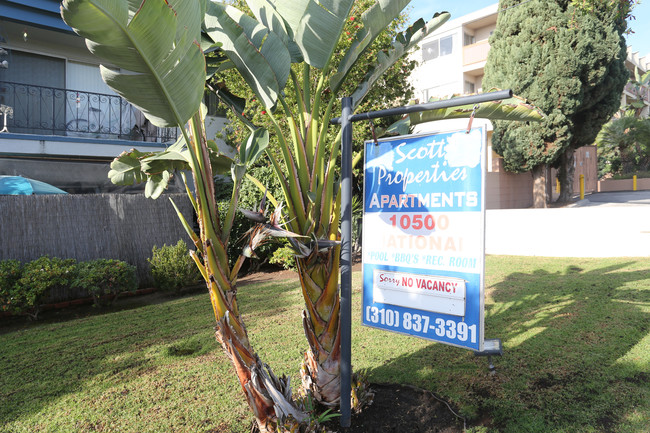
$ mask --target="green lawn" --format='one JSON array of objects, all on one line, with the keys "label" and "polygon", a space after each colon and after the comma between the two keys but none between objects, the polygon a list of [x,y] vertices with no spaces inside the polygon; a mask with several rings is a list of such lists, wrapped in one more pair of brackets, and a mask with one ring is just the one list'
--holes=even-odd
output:
[{"label": "green lawn", "polygon": [[[504,356],[495,360],[497,375],[488,375],[487,362],[466,350],[360,326],[360,275],[355,274],[353,360],[354,368],[367,368],[372,382],[401,382],[428,388],[458,408],[471,425],[491,419],[492,427],[475,431],[511,432],[650,432],[650,261],[641,259],[570,259],[492,256],[487,258],[486,295],[486,338],[501,337],[505,346]],[[121,309],[75,318],[0,328],[0,432],[249,432],[251,418],[227,359],[214,339],[212,311],[206,294],[199,294],[144,306],[145,297],[131,299]],[[255,349],[276,372],[291,375],[294,388],[298,383],[299,364],[305,344],[299,323],[301,304],[297,280],[278,283],[250,285],[240,288],[239,299]]]}]

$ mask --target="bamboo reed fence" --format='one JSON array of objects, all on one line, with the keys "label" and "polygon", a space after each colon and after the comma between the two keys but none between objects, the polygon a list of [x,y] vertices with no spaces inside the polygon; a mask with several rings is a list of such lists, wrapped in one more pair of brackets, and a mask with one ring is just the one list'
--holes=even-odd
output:
[{"label": "bamboo reed fence", "polygon": [[185,194],[166,194],[155,200],[146,198],[141,194],[93,194],[89,195],[42,195],[20,196],[0,195],[0,260],[15,259],[24,263],[45,255],[62,258],[73,258],[79,261],[87,261],[101,258],[118,259],[136,266],[141,287],[151,282],[150,270],[148,262],[153,246],[172,245],[182,239],[190,246],[191,242],[180,223],[175,211],[168,198],[172,198],[188,221],[192,221],[193,208]]}]

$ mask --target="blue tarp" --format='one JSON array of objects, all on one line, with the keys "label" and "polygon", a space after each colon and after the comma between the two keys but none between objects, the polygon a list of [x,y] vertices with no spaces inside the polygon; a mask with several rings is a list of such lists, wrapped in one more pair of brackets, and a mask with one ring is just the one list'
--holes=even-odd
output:
[{"label": "blue tarp", "polygon": [[44,194],[67,194],[67,192],[44,182],[19,176],[0,175],[0,195],[21,195]]}]

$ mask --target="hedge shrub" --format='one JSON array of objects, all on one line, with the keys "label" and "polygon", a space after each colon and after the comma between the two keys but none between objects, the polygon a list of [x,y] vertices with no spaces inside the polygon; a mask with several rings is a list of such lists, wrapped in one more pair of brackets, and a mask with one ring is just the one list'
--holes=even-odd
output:
[{"label": "hedge shrub", "polygon": [[0,311],[13,311],[13,308],[16,303],[14,300],[15,293],[14,295],[15,286],[22,275],[22,264],[16,260],[8,260],[4,261],[0,261]]},{"label": "hedge shrub", "polygon": [[37,319],[41,305],[48,296],[52,289],[69,287],[75,272],[76,259],[69,259],[51,258],[47,255],[23,265],[21,276],[13,287],[12,296],[13,301],[10,310],[16,313],[25,313],[35,320]]},{"label": "hedge shrub", "polygon": [[269,260],[269,263],[278,265],[282,267],[286,270],[293,269],[291,270],[296,270],[297,268],[294,250],[287,244],[284,246],[275,250]]},{"label": "hedge shrub", "polygon": [[0,311],[5,311],[17,314],[25,314],[36,320],[41,310],[42,305],[54,289],[81,288],[94,298],[96,305],[106,304],[106,299],[110,303],[120,292],[137,289],[137,279],[135,267],[121,261],[104,259],[87,262],[77,262],[73,259],[50,258],[46,255],[23,265],[15,260],[0,261]]},{"label": "hedge shrub", "polygon": [[97,306],[109,305],[122,293],[128,291],[135,291],[138,285],[137,280],[136,267],[122,261],[110,259],[99,259],[92,261],[79,263],[76,269],[75,276],[70,287],[84,289],[93,297],[94,305]]},{"label": "hedge shrub", "polygon": [[201,278],[198,268],[190,256],[187,244],[180,239],[177,244],[173,246],[164,245],[160,248],[154,246],[152,250],[152,257],[148,258],[155,287],[165,291],[171,291],[178,295],[182,288],[197,284]]}]

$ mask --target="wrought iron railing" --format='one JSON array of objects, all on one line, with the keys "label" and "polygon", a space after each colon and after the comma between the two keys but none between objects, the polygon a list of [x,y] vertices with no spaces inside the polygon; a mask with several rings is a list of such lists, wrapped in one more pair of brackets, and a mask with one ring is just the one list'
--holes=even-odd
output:
[{"label": "wrought iron railing", "polygon": [[6,119],[8,132],[20,133],[83,137],[88,138],[121,139],[138,141],[161,142],[168,142],[176,140],[178,132],[176,128],[159,128],[152,125],[139,110],[117,95],[104,94],[0,81],[0,104],[13,108],[13,116]]}]

